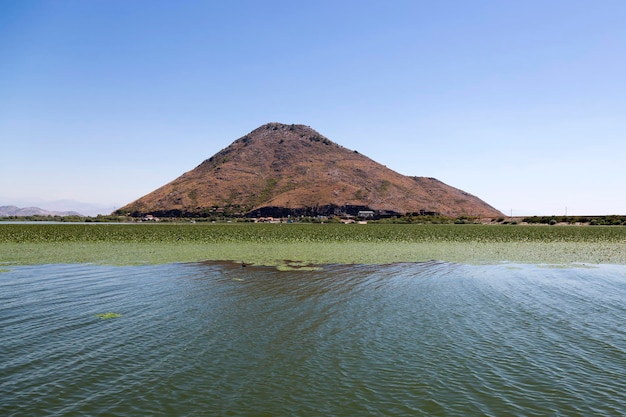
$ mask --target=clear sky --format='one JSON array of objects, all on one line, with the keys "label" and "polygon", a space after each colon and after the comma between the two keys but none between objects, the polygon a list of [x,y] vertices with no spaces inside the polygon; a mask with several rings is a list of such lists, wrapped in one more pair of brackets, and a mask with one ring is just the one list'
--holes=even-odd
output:
[{"label": "clear sky", "polygon": [[507,215],[626,214],[626,0],[428,1],[280,1],[0,0],[0,205],[46,202],[69,200],[95,204],[105,214],[148,193],[193,168],[240,137],[266,122],[306,124],[342,146],[356,150],[402,174],[433,177],[478,196]]}]

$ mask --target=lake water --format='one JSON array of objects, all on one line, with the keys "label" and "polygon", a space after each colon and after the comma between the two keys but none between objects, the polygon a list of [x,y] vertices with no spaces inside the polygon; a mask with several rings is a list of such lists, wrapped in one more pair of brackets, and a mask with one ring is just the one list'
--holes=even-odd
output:
[{"label": "lake water", "polygon": [[[405,416],[422,415],[445,416],[621,416],[626,414],[626,266],[610,265],[561,268],[532,265],[465,265],[435,262],[378,266],[326,266],[320,271],[289,271],[222,263],[119,267],[91,265],[54,265],[11,267],[0,273],[0,416],[51,416],[55,415],[162,416]],[[103,320],[96,315],[111,312],[122,316]]]}]

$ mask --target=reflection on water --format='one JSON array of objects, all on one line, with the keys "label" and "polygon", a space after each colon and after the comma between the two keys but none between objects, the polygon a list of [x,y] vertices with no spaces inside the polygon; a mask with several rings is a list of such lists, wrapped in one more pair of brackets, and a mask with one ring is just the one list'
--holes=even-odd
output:
[{"label": "reflection on water", "polygon": [[[459,415],[622,415],[626,413],[626,333],[622,324],[626,313],[626,267],[606,265],[594,268],[554,268],[520,265],[474,266],[432,262],[419,264],[327,266],[322,271],[288,271],[221,263],[123,267],[84,265],[57,265],[17,267],[0,274],[0,416],[70,415],[338,415]],[[96,315],[111,311],[122,316],[102,321]]]}]

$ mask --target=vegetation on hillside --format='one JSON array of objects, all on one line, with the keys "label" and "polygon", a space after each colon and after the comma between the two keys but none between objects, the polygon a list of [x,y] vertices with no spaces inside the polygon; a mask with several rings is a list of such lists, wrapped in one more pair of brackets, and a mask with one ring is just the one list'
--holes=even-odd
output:
[{"label": "vegetation on hillside", "polygon": [[270,123],[256,129],[204,161],[195,168],[137,200],[117,210],[115,214],[139,217],[149,214],[160,217],[204,217],[225,215],[256,216],[261,212],[265,216],[279,217],[288,214],[297,216],[336,215],[341,212],[354,215],[360,210],[370,210],[386,215],[398,215],[423,211],[451,216],[470,215],[497,216],[502,214],[477,197],[432,178],[402,175],[367,157],[338,145],[307,126]]},{"label": "vegetation on hillside", "polygon": [[[474,216],[449,217],[440,215],[429,215],[410,214],[402,216],[392,216],[366,220],[371,223],[392,224],[478,224],[476,223],[511,225],[523,224],[534,225],[559,225],[626,226],[626,216],[620,215],[594,216],[538,216],[519,218],[497,217],[485,219]],[[12,216],[0,217],[0,221],[56,222],[69,223],[75,222],[84,223],[118,223],[139,222],[145,220],[138,212],[130,215],[125,215],[71,216],[34,215],[30,216]],[[207,222],[257,222],[258,218],[244,217],[235,209],[218,212],[209,209],[197,216],[189,215],[158,218],[160,222],[170,223]],[[276,219],[277,222],[292,223],[339,223],[348,219],[337,216],[306,216],[288,216]],[[355,215],[351,219],[360,220]]]}]

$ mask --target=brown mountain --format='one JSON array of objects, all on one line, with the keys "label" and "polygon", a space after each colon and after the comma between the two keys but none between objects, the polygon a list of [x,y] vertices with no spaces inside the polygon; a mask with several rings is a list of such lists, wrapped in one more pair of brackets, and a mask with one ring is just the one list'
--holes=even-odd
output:
[{"label": "brown mountain", "polygon": [[307,126],[269,123],[236,140],[230,145],[182,176],[118,210],[118,214],[130,213],[136,216],[151,214],[158,216],[189,216],[208,215],[214,212],[259,216],[355,214],[360,210],[370,210],[380,214],[398,214],[434,212],[453,217],[465,215],[487,217],[502,216],[500,212],[473,195],[447,185],[433,178],[404,176],[358,153],[338,145]]}]

